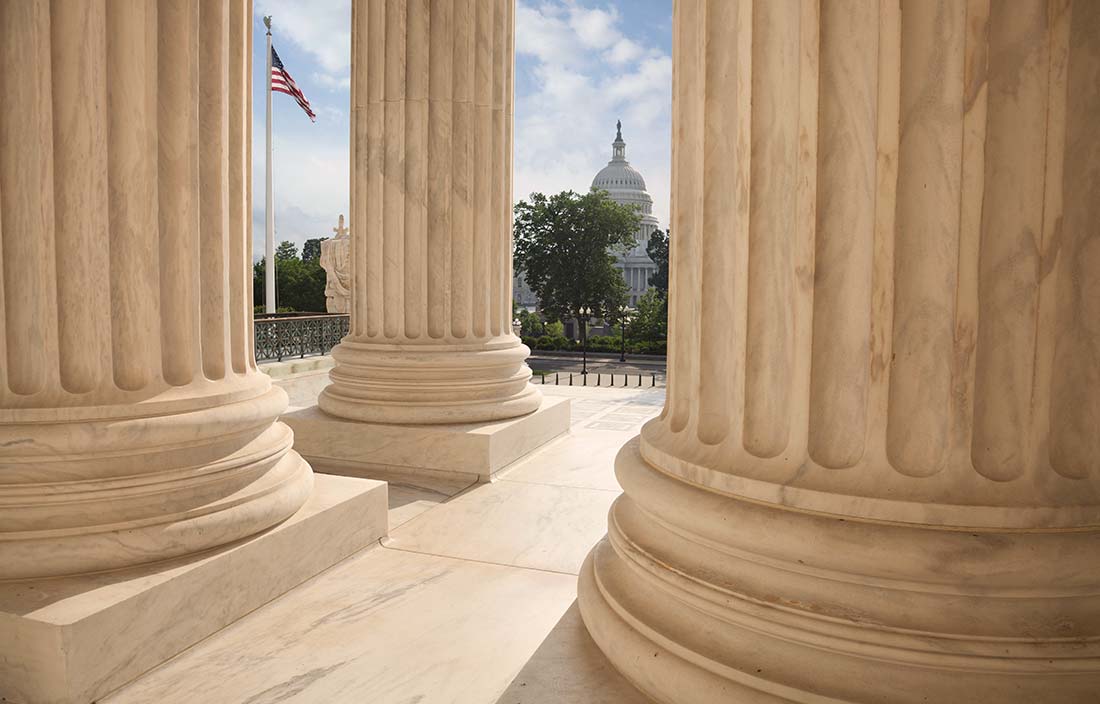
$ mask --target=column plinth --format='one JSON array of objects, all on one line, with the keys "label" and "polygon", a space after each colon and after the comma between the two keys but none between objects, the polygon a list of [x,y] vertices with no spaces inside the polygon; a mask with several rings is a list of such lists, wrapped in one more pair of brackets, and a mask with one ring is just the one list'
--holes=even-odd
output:
[{"label": "column plinth", "polygon": [[352,256],[354,276],[350,333],[332,354],[337,364],[317,404],[326,413],[354,420],[381,423],[448,424],[505,420],[533,412],[540,406],[541,394],[528,384],[531,374],[524,361],[530,352],[511,331],[511,161],[513,86],[513,3],[509,0],[450,3],[386,1],[353,3]]},{"label": "column plinth", "polygon": [[693,0],[677,4],[675,17],[673,239],[668,400],[663,413],[617,456],[616,471],[625,493],[612,508],[607,539],[594,549],[581,573],[579,603],[588,629],[615,666],[659,702],[1090,702],[1100,686],[1100,379],[1100,260],[1095,233],[1100,199],[1100,92],[1100,10],[1089,3],[817,3]]}]

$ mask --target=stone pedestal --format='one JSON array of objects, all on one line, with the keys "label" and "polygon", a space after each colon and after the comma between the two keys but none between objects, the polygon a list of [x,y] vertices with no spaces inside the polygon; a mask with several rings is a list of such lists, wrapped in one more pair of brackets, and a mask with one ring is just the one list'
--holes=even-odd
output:
[{"label": "stone pedestal", "polygon": [[665,409],[617,458],[616,471],[625,492],[610,512],[608,538],[592,551],[580,579],[580,609],[594,638],[625,676],[659,702],[1094,702],[1100,689],[1100,467],[1100,200],[1100,6],[1086,2],[788,2],[740,0],[683,0],[675,15],[673,239],[668,400]]},{"label": "stone pedestal", "polygon": [[537,410],[521,417],[502,420],[460,424],[384,424],[347,420],[324,413],[315,405],[289,411],[280,418],[295,432],[295,449],[310,461],[319,472],[376,478],[402,477],[412,475],[457,478],[471,482],[492,480],[493,476],[524,456],[567,431],[570,420],[570,398],[545,398]]},{"label": "stone pedestal", "polygon": [[[276,419],[286,406],[286,394],[255,368],[252,339],[250,253],[251,4],[245,0],[197,3],[163,0],[136,4],[16,2],[0,4],[0,119],[0,487],[0,616],[7,636],[0,638],[0,695],[42,701],[81,701],[103,692],[74,682],[111,680],[103,650],[155,652],[166,658],[195,641],[175,638],[171,652],[150,645],[155,629],[88,651],[87,641],[37,629],[35,608],[6,609],[35,579],[79,576],[192,556],[256,536],[299,513],[313,492],[313,472],[292,447],[293,433]],[[270,589],[248,590],[254,580],[287,585],[229,560],[221,565],[250,599],[234,617],[274,596]],[[186,594],[189,610],[217,609],[200,589]],[[171,625],[180,612],[147,613],[151,624]],[[43,690],[21,687],[27,681],[69,693],[38,697]]]}]

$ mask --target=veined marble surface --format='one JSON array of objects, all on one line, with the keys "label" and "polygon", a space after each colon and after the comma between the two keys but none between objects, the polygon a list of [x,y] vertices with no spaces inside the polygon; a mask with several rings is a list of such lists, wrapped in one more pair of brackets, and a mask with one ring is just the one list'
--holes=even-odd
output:
[{"label": "veined marble surface", "polygon": [[570,396],[577,410],[570,433],[535,452],[490,484],[432,481],[390,485],[390,538],[385,547],[359,554],[267,605],[102,701],[106,704],[229,702],[259,704],[324,702],[518,704],[581,702],[588,704],[634,704],[648,701],[619,676],[591,641],[575,609],[576,575],[585,554],[605,532],[607,508],[619,492],[611,460],[618,449],[660,408],[664,390],[546,387],[547,396]]},{"label": "veined marble surface", "polygon": [[378,548],[350,560],[236,624],[105,701],[110,704],[229,702],[272,704],[276,702],[365,702],[398,704],[416,702],[493,702],[575,598],[575,577]]},{"label": "veined marble surface", "polygon": [[619,492],[599,489],[583,489],[518,482],[505,479],[491,484],[481,484],[450,501],[419,516],[392,533],[386,544],[391,547],[415,552],[456,556],[464,559],[571,574],[577,574],[588,550],[606,533],[606,514]]}]

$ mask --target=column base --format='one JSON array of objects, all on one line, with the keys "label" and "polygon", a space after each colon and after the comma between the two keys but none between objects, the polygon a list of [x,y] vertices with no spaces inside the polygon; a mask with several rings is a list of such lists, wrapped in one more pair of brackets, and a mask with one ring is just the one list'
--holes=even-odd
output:
[{"label": "column base", "polygon": [[679,480],[644,462],[637,439],[622,449],[615,468],[625,493],[610,511],[608,537],[590,553],[579,579],[579,603],[582,616],[595,641],[624,676],[657,702],[683,704],[810,702],[917,704],[923,702],[962,704],[1055,702],[1081,704],[1095,701],[1100,688],[1100,559],[1095,550],[1098,530],[998,530],[867,521],[807,512],[721,494]]},{"label": "column base", "polygon": [[364,342],[346,338],[331,352],[336,365],[329,375],[332,383],[318,396],[318,406],[328,414],[355,421],[385,424],[464,424],[511,419],[531,413],[540,407],[541,393],[530,381],[532,374],[525,361],[531,352],[515,335],[509,334],[503,337],[463,344],[409,345]]},{"label": "column base", "polygon": [[117,688],[354,553],[373,544],[387,532],[387,486],[382,482],[316,475],[313,492],[303,507],[284,522],[254,537],[195,556],[105,573],[50,579],[0,583],[0,700],[22,704],[86,704]]},{"label": "column base", "polygon": [[457,477],[473,481],[489,481],[493,475],[544,444],[568,431],[570,419],[570,398],[545,398],[538,410],[519,417],[501,421],[456,424],[402,425],[361,422],[328,415],[315,404],[286,414],[279,419],[291,427],[295,434],[295,449],[314,465],[315,471],[356,476],[393,476],[402,474]]}]

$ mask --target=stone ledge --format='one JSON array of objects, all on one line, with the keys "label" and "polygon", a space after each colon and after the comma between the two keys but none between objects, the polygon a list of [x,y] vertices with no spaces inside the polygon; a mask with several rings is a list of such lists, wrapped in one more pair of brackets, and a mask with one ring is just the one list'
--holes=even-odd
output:
[{"label": "stone ledge", "polygon": [[300,374],[323,371],[333,368],[335,364],[333,358],[329,355],[318,355],[304,358],[293,358],[282,361],[269,361],[258,364],[258,370],[266,374],[273,379],[285,379]]},{"label": "stone ledge", "polygon": [[375,543],[387,530],[387,486],[381,482],[316,474],[313,493],[302,508],[283,523],[259,535],[201,555],[107,573],[45,580],[0,583],[0,701],[38,704],[86,704],[119,687],[356,552]]},{"label": "stone ledge", "polygon": [[459,478],[471,481],[490,481],[495,474],[532,451],[568,431],[570,419],[570,399],[546,397],[538,410],[515,419],[469,424],[395,425],[360,422],[328,415],[313,405],[284,414],[280,419],[295,431],[295,450],[312,462],[316,462],[318,471],[355,476],[385,476],[389,479],[402,474]]}]

